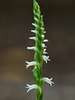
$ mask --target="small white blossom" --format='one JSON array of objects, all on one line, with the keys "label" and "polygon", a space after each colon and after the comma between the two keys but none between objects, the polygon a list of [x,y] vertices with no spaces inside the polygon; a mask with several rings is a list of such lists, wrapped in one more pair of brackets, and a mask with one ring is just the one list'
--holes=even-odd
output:
[{"label": "small white blossom", "polygon": [[43,32],[46,33],[46,31]]},{"label": "small white blossom", "polygon": [[30,31],[36,34],[38,32],[36,30],[32,30]]},{"label": "small white blossom", "polygon": [[52,82],[52,79],[54,78],[50,78],[50,79],[46,77],[43,78],[45,82],[46,82],[52,86],[52,84],[54,84],[54,82]]},{"label": "small white blossom", "polygon": [[44,28],[41,28],[41,30],[44,30]]},{"label": "small white blossom", "polygon": [[29,39],[36,40],[36,37],[29,37]]},{"label": "small white blossom", "polygon": [[46,50],[45,48],[43,54],[48,54],[46,51]]},{"label": "small white blossom", "polygon": [[31,90],[33,89],[37,89],[37,85],[34,84],[32,85],[27,84],[27,87],[25,88],[28,88],[27,93]]},{"label": "small white blossom", "polygon": [[42,45],[43,48],[46,47],[48,46],[45,46],[44,42]]},{"label": "small white blossom", "polygon": [[37,24],[33,23],[32,24],[33,26],[38,27],[39,27]]},{"label": "small white blossom", "polygon": [[31,66],[35,66],[36,64],[36,62],[34,61],[30,62],[26,61],[27,64],[26,67],[27,68]]},{"label": "small white blossom", "polygon": [[45,39],[44,42],[48,42],[48,39]]},{"label": "small white blossom", "polygon": [[42,39],[43,38],[46,36],[42,35]]},{"label": "small white blossom", "polygon": [[36,47],[34,46],[32,47],[27,47],[27,49],[36,51]]},{"label": "small white blossom", "polygon": [[50,61],[49,56],[42,55],[44,61],[47,63],[47,61]]},{"label": "small white blossom", "polygon": [[32,30],[30,31],[36,34],[40,33],[39,32],[35,30]]}]

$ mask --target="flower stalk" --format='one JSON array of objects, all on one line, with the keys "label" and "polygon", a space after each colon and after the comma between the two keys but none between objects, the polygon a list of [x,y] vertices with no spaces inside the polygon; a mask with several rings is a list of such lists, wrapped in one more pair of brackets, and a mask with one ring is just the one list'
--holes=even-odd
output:
[{"label": "flower stalk", "polygon": [[27,84],[28,91],[26,92],[28,92],[33,89],[36,89],[37,91],[37,100],[42,100],[43,98],[43,93],[42,86],[44,82],[46,82],[52,86],[53,83],[54,85],[54,82],[52,82],[52,78],[50,78],[50,79],[46,77],[42,78],[41,79],[42,72],[42,68],[43,62],[44,60],[47,64],[47,61],[50,61],[49,56],[44,55],[49,53],[46,52],[46,47],[44,43],[49,41],[46,39],[45,40],[45,35],[44,35],[46,32],[44,27],[43,16],[42,14],[41,16],[41,12],[39,4],[35,1],[37,0],[33,0],[33,6],[34,20],[35,22],[31,24],[35,27],[35,30],[31,30],[31,32],[35,33],[35,35],[37,36],[28,38],[35,41],[35,46],[30,47],[26,47],[28,48],[26,49],[33,50],[35,51],[34,57],[34,61],[28,62],[27,60],[26,63],[27,63],[26,68],[29,68],[31,66],[35,67],[33,69],[33,76],[36,82],[36,84],[31,85]]}]

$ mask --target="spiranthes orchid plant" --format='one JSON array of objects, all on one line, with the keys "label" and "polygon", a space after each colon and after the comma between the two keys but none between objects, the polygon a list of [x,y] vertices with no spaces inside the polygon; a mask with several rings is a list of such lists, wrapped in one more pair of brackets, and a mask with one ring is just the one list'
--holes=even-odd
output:
[{"label": "spiranthes orchid plant", "polygon": [[27,60],[26,63],[27,63],[26,68],[29,68],[31,66],[35,67],[33,69],[33,76],[36,82],[36,84],[30,85],[28,83],[26,88],[28,89],[27,92],[28,92],[33,89],[36,89],[37,91],[37,100],[42,100],[43,98],[43,93],[42,86],[45,81],[47,83],[51,86],[55,83],[53,82],[52,81],[53,78],[50,78],[50,79],[46,77],[41,78],[43,77],[41,77],[42,73],[42,68],[43,62],[44,60],[47,64],[47,61],[50,61],[49,56],[47,56],[45,55],[49,53],[46,52],[46,48],[47,48],[45,44],[45,42],[49,42],[47,41],[49,40],[45,39],[45,35],[44,35],[46,32],[44,27],[43,16],[44,15],[41,15],[40,7],[38,3],[37,4],[36,0],[33,0],[33,6],[34,20],[35,22],[31,24],[35,27],[35,30],[31,30],[31,32],[35,33],[35,35],[37,36],[28,38],[35,41],[35,46],[29,47],[27,47],[27,49],[32,50],[36,51],[35,52],[34,57],[34,61],[28,62]]}]

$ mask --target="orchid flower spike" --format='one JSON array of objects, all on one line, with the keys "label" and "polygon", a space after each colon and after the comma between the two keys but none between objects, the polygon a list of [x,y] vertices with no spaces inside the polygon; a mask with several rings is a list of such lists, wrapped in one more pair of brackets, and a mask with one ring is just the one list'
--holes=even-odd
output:
[{"label": "orchid flower spike", "polygon": [[26,88],[28,89],[27,92],[28,92],[33,89],[36,89],[37,91],[37,100],[42,100],[43,98],[43,93],[42,86],[44,82],[46,82],[52,86],[54,83],[52,80],[54,78],[50,78],[50,79],[46,77],[42,78],[41,79],[42,73],[42,67],[44,60],[47,64],[48,61],[50,61],[49,56],[44,55],[49,53],[46,52],[47,45],[46,47],[45,42],[48,42],[48,39],[45,39],[45,33],[46,33],[43,20],[43,15],[41,15],[41,12],[40,7],[36,0],[33,0],[33,7],[34,19],[34,23],[31,24],[36,28],[30,31],[36,34],[33,34],[36,36],[28,38],[35,41],[35,46],[29,47],[27,47],[27,49],[32,50],[36,51],[35,52],[34,57],[34,61],[28,62],[27,60],[26,63],[27,63],[26,68],[30,68],[28,67],[32,66],[35,68],[31,71],[33,71],[33,76],[36,82],[36,84],[30,85],[28,83]]}]

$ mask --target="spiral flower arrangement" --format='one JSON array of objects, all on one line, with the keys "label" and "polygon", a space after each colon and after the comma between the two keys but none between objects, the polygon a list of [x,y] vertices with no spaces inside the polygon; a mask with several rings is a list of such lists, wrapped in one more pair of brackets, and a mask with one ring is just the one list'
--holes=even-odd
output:
[{"label": "spiral flower arrangement", "polygon": [[50,79],[46,77],[41,78],[43,77],[41,77],[42,73],[42,68],[43,62],[44,60],[47,64],[47,61],[50,61],[49,56],[47,56],[45,55],[49,53],[46,52],[46,48],[47,48],[45,44],[45,42],[48,42],[48,39],[45,39],[45,35],[44,35],[46,32],[44,27],[43,16],[42,14],[41,16],[41,12],[39,4],[35,1],[37,0],[33,0],[33,6],[34,20],[36,22],[31,24],[35,27],[35,30],[31,30],[31,32],[35,33],[35,35],[37,36],[28,38],[35,41],[35,46],[29,47],[27,47],[27,49],[32,50],[36,51],[35,52],[34,57],[34,61],[28,62],[27,60],[26,63],[27,63],[26,68],[30,68],[28,67],[33,66],[34,67],[33,72],[33,76],[36,82],[36,84],[30,85],[28,83],[26,88],[28,88],[27,92],[28,92],[33,89],[36,89],[37,91],[37,100],[42,100],[43,98],[43,93],[42,86],[44,82],[47,82],[51,86],[55,83],[53,82],[52,81],[53,78],[50,78]]}]

